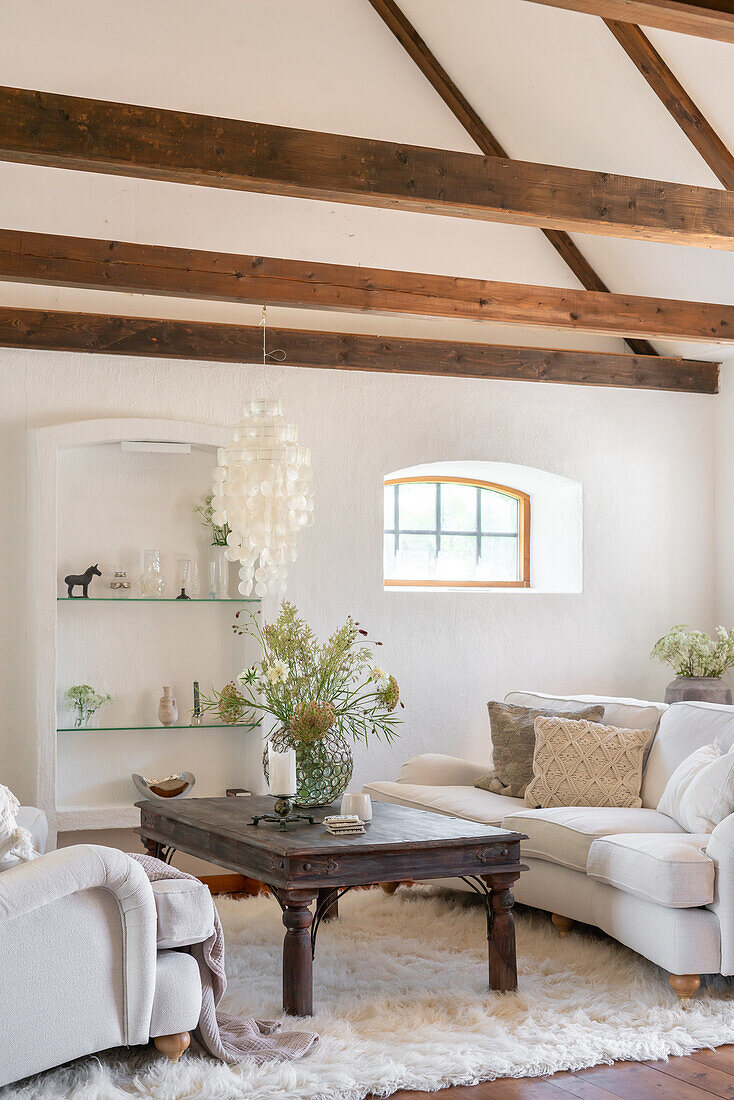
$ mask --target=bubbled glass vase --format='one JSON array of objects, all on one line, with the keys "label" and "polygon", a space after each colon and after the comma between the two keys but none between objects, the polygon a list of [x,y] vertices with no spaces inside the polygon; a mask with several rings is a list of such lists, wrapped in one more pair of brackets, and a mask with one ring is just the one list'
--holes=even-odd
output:
[{"label": "bubbled glass vase", "polygon": [[[281,752],[295,747],[297,780],[296,806],[305,807],[319,807],[329,805],[344,793],[351,778],[353,767],[353,759],[349,741],[336,729],[328,730],[322,738],[307,742],[295,739],[287,728],[282,728],[271,734],[268,742],[274,750]],[[266,779],[268,779],[268,744],[266,743],[263,758],[263,767]]]}]

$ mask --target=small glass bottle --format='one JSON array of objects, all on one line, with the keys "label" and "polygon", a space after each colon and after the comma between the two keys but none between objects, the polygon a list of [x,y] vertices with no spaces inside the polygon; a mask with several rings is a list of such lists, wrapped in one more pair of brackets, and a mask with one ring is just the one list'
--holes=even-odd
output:
[{"label": "small glass bottle", "polygon": [[160,558],[160,550],[145,550],[144,569],[140,579],[141,597],[151,599],[161,599],[165,589],[165,581],[161,573]]},{"label": "small glass bottle", "polygon": [[120,599],[124,599],[129,598],[131,587],[130,581],[128,580],[126,571],[122,570],[117,570],[114,574],[114,579],[109,583],[113,598]]},{"label": "small glass bottle", "polygon": [[178,600],[190,600],[190,597],[186,590],[191,563],[190,558],[183,559],[178,559],[177,565],[178,567],[178,579],[179,595],[175,598]]}]

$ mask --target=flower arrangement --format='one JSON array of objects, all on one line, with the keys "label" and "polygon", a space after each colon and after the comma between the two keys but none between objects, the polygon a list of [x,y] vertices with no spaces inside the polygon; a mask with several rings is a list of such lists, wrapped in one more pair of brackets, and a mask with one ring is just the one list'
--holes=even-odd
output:
[{"label": "flower arrangement", "polygon": [[64,701],[69,708],[75,712],[74,723],[75,728],[82,728],[86,726],[92,717],[101,706],[112,702],[113,697],[109,694],[98,693],[90,685],[76,685],[69,688],[64,695]]},{"label": "flower arrangement", "polygon": [[379,646],[380,642],[366,642],[367,633],[351,616],[324,644],[319,642],[294,605],[284,600],[276,622],[260,626],[256,615],[248,611],[249,621],[246,626],[234,625],[235,633],[250,635],[261,647],[262,657],[238,676],[239,691],[251,712],[271,715],[275,720],[271,732],[280,727],[288,728],[294,741],[304,744],[321,741],[331,729],[367,743],[370,736],[383,737],[389,742],[396,737],[399,720],[396,713],[400,698],[397,680],[374,662],[372,645]]},{"label": "flower arrangement", "polygon": [[693,677],[719,678],[728,670],[734,666],[734,630],[728,631],[722,626],[717,627],[714,638],[703,632],[691,630],[685,625],[677,625],[657,641],[651,652],[651,656],[671,666],[678,676]]},{"label": "flower arrangement", "polygon": [[211,536],[211,545],[216,546],[227,546],[227,538],[230,533],[230,528],[228,524],[219,525],[214,522],[213,515],[213,494],[208,494],[199,505],[194,508],[194,513],[201,516],[201,523],[210,530]]},{"label": "flower arrangement", "polygon": [[231,726],[250,723],[253,717],[251,708],[248,700],[239,689],[236,683],[232,680],[220,692],[213,688],[209,696],[201,693],[199,697],[200,713],[213,712],[224,725]]}]

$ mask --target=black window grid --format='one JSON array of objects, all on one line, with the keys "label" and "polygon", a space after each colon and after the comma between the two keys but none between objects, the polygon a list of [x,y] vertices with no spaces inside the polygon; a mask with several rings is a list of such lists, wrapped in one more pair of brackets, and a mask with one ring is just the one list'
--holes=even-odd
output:
[{"label": "black window grid", "polygon": [[[481,538],[506,538],[518,540],[518,554],[519,552],[519,501],[517,505],[518,525],[514,532],[482,531],[481,514],[481,494],[484,489],[480,486],[476,486],[476,524],[474,530],[452,530],[443,528],[441,524],[441,482],[427,483],[436,485],[435,528],[401,528],[399,497],[401,484],[394,484],[393,528],[384,528],[384,535],[392,535],[394,539],[394,552],[396,556],[399,552],[401,535],[428,535],[436,538],[436,552],[440,553],[442,537],[457,536],[474,538],[476,542],[476,560],[478,564],[481,559]],[[508,494],[499,493],[499,495],[508,496]]]}]

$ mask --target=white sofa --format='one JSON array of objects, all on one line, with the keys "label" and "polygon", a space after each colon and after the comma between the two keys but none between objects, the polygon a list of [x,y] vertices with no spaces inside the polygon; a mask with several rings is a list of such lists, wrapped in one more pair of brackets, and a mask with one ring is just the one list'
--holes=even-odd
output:
[{"label": "white sofa", "polygon": [[[31,861],[3,868],[0,874],[0,953],[3,997],[0,1006],[0,1086],[79,1057],[120,1045],[146,1044],[151,1037],[160,1051],[175,1059],[187,1048],[190,1032],[198,1023],[201,1007],[201,986],[198,967],[191,954],[176,949],[207,939],[213,929],[214,909],[206,886],[189,880],[151,884],[140,864],[119,850],[93,845],[78,845],[51,852]],[[37,848],[45,846],[45,819],[41,811],[23,808],[18,821],[30,828]]]},{"label": "white sofa", "polygon": [[[505,702],[562,710],[580,702],[604,703],[606,723],[629,728],[654,728],[654,738],[646,760],[642,790],[643,809],[573,808],[529,809],[522,800],[495,794],[473,787],[474,781],[491,768],[489,744],[486,760],[475,763],[442,754],[425,754],[407,761],[395,782],[375,781],[363,788],[376,799],[509,828],[528,836],[522,847],[528,869],[515,884],[517,901],[549,912],[562,935],[577,921],[596,926],[671,973],[670,984],[682,1000],[698,990],[701,974],[734,975],[734,815],[721,822],[710,835],[690,835],[656,808],[671,773],[684,758],[699,747],[718,740],[723,752],[734,745],[734,707],[694,702],[666,704],[598,696],[555,696],[517,691],[506,696]],[[466,888],[458,879],[450,885]]]}]

